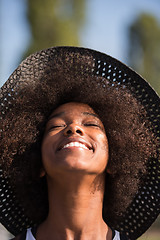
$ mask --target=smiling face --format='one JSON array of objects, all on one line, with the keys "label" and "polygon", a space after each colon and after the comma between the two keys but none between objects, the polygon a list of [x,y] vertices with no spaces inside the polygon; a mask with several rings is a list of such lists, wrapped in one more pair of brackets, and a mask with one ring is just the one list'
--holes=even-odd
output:
[{"label": "smiling face", "polygon": [[102,173],[105,169],[108,161],[108,143],[103,124],[91,107],[86,104],[78,103],[67,103],[62,105],[52,112],[47,123],[43,140],[42,145],[42,160],[45,171],[49,176],[54,176],[54,173],[60,171],[81,171],[92,174],[98,174]]}]

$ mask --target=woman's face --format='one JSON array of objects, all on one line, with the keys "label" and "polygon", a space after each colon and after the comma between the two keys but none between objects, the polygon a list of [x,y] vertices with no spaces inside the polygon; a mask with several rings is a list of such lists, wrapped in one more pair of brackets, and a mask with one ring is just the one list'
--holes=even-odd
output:
[{"label": "woman's face", "polygon": [[108,161],[109,153],[108,147],[108,143],[103,124],[92,108],[85,104],[79,103],[75,103],[71,102],[62,105],[53,111],[47,123],[43,140],[42,145],[42,160],[44,169],[48,176],[54,176],[54,172],[65,171],[82,171],[89,174],[98,174],[102,173],[105,169]]}]

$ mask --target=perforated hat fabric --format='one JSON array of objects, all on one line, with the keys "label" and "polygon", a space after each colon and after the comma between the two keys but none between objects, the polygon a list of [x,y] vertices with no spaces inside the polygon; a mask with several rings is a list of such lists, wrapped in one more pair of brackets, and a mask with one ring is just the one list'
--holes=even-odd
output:
[{"label": "perforated hat fabric", "polygon": [[[120,86],[124,89],[129,90],[133,95],[144,107],[147,113],[147,118],[151,125],[151,129],[156,137],[158,142],[157,147],[157,153],[159,153],[160,115],[160,100],[158,96],[146,81],[131,69],[117,60],[105,54],[93,50],[73,47],[59,47],[43,50],[32,55],[23,61],[0,90],[0,132],[2,137],[1,141],[3,145],[3,135],[2,124],[8,114],[10,114],[12,123],[12,118],[16,117],[13,111],[16,101],[16,96],[22,92],[22,102],[24,93],[29,89],[31,92],[31,99],[27,99],[26,106],[32,107],[35,112],[35,120],[38,113],[38,109],[36,109],[36,104],[32,98],[33,94],[35,97],[38,85],[43,97],[47,96],[44,101],[48,102],[48,110],[45,109],[47,117],[51,109],[50,106],[54,103],[58,104],[59,98],[65,90],[61,85],[61,78],[58,82],[54,80],[55,74],[59,74],[59,68],[61,68],[64,76],[69,66],[71,78],[68,84],[68,89],[80,88],[85,82],[82,78],[82,82],[77,82],[76,76],[81,72],[84,76],[90,75],[94,76],[94,82],[86,86],[92,90],[94,84],[99,85],[99,91],[109,88],[111,90]],[[150,158],[147,165],[148,171],[143,182],[123,216],[122,220],[111,227],[127,235],[129,239],[135,239],[142,235],[151,225],[160,213],[160,158]],[[17,235],[25,229],[37,224],[27,216],[23,208],[19,202],[16,195],[9,176],[6,176],[4,167],[1,164],[0,173],[0,221],[12,234]],[[41,83],[48,80],[48,89],[43,87]],[[56,93],[54,97],[50,87],[52,84]],[[33,122],[28,122],[28,128],[37,121]],[[9,138],[13,132],[8,132]],[[31,146],[28,144],[25,151]],[[52,79],[46,77],[52,75]],[[98,100],[98,91],[97,93],[97,102]],[[10,155],[16,155],[11,152]],[[52,103],[50,100],[52,97]],[[10,131],[6,129],[5,131]]]}]

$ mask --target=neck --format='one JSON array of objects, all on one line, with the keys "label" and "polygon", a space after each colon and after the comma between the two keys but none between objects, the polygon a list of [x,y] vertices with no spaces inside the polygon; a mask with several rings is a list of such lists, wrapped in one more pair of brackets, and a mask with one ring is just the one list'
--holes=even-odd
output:
[{"label": "neck", "polygon": [[85,175],[76,173],[76,175],[68,174],[73,176],[59,176],[53,180],[49,178],[48,179],[49,205],[49,214],[45,222],[42,224],[40,229],[49,237],[46,238],[51,240],[58,239],[71,240],[75,239],[79,240],[88,239],[106,239],[107,231],[110,240],[110,233],[107,226],[104,222],[102,216],[103,199],[104,189],[104,174],[99,175],[95,177],[94,175]]}]

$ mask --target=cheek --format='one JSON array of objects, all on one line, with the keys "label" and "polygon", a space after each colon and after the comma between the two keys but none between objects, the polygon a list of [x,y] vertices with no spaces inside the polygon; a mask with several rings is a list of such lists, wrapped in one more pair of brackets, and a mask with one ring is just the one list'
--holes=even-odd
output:
[{"label": "cheek", "polygon": [[106,161],[106,165],[107,165],[109,158],[109,147],[107,137],[106,136],[102,138],[102,142],[101,147],[102,154],[103,154],[105,159],[104,160]]},{"label": "cheek", "polygon": [[58,141],[57,137],[58,138],[56,134],[48,133],[44,136],[42,143],[41,152],[42,150],[42,155],[47,155],[48,153],[49,152],[54,151],[54,147],[56,144],[57,140]]},{"label": "cheek", "polygon": [[102,134],[100,136],[99,134],[99,139],[98,139],[101,146],[101,150],[106,154],[109,154],[109,151],[108,140],[106,136],[107,135]]},{"label": "cheek", "polygon": [[102,134],[99,134],[98,136],[98,140],[99,148],[98,146],[99,151],[97,152],[98,154],[97,156],[100,160],[99,165],[101,161],[101,165],[102,163],[103,167],[106,167],[109,159],[109,150],[108,141],[106,135]]},{"label": "cheek", "polygon": [[103,155],[107,165],[109,158],[109,152],[108,141],[105,141],[102,146],[101,148],[102,152]]},{"label": "cheek", "polygon": [[41,150],[42,158],[42,162],[44,166],[46,165],[51,158],[53,158],[54,148],[53,150],[54,142],[53,144],[50,138],[50,137],[47,137],[43,140]]}]

